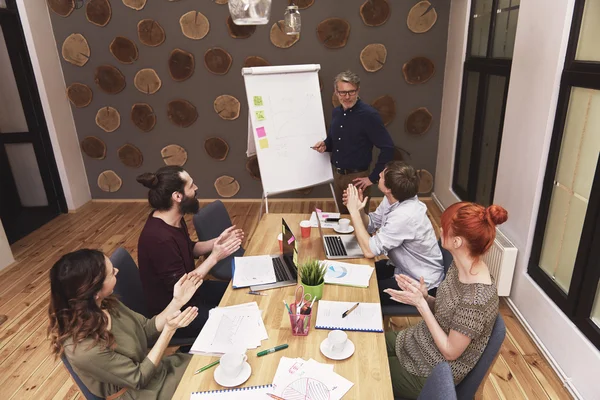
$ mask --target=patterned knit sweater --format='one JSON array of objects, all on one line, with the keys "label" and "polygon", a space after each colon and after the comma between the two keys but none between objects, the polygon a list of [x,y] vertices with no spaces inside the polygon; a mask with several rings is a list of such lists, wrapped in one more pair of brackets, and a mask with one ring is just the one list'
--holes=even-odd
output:
[{"label": "patterned knit sweater", "polygon": [[[446,279],[442,282],[437,291],[434,314],[435,318],[443,330],[447,335],[452,329],[473,339],[465,350],[455,361],[448,361],[452,371],[456,385],[472,370],[482,354],[489,340],[498,312],[499,299],[497,294],[497,290],[493,277],[490,285],[480,283],[470,284],[465,284],[459,281],[457,267],[453,264],[449,269]],[[438,363],[446,361],[436,345],[429,330],[423,320],[417,324],[398,333],[395,350],[401,364],[411,374],[422,377],[427,377]]]}]

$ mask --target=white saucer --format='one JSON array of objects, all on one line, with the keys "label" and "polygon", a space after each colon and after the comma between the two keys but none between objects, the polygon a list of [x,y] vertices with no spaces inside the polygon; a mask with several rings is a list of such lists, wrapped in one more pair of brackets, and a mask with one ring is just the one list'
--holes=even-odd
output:
[{"label": "white saucer", "polygon": [[348,234],[354,232],[354,228],[351,224],[347,230],[344,230],[346,231],[340,229],[339,226],[333,228],[335,232],[342,234]]},{"label": "white saucer", "polygon": [[340,352],[335,353],[331,351],[329,347],[328,338],[325,338],[321,343],[320,347],[320,351],[328,358],[335,360],[343,360],[348,358],[353,355],[355,350],[355,346],[353,342],[348,338],[345,348]]},{"label": "white saucer", "polygon": [[251,366],[246,362],[244,362],[242,369],[239,374],[235,377],[229,377],[222,373],[221,366],[219,365],[214,372],[214,378],[216,382],[220,385],[224,387],[233,387],[238,386],[242,384],[247,381],[251,374]]}]

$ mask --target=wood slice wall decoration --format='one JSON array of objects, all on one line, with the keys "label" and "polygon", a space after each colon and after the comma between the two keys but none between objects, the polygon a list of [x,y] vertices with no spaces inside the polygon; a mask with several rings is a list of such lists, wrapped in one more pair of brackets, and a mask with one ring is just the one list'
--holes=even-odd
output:
[{"label": "wood slice wall decoration", "polygon": [[117,36],[110,44],[109,49],[112,55],[120,62],[124,64],[131,64],[138,59],[139,53],[137,47],[134,42],[127,38],[121,36]]},{"label": "wood slice wall decoration", "polygon": [[368,0],[360,7],[360,14],[363,21],[366,25],[371,27],[380,26],[384,24],[389,18],[391,13],[391,9],[389,4],[387,0]]},{"label": "wood slice wall decoration", "polygon": [[186,37],[191,39],[198,40],[203,39],[208,33],[210,29],[210,25],[209,21],[203,13],[196,11],[190,11],[182,16],[179,21],[182,32]]},{"label": "wood slice wall decoration", "polygon": [[410,30],[415,33],[424,33],[430,30],[435,24],[437,20],[437,13],[434,7],[430,9],[431,5],[430,1],[421,1],[413,6],[409,12],[407,19],[407,25]]},{"label": "wood slice wall decoration", "polygon": [[70,63],[77,66],[84,66],[88,61],[90,57],[90,49],[87,41],[84,36],[78,33],[75,33],[68,36],[63,43],[62,48],[62,55],[65,60]]},{"label": "wood slice wall decoration", "polygon": [[227,17],[226,23],[229,34],[232,38],[238,39],[242,39],[249,38],[256,30],[256,25],[238,25],[233,22],[231,15]]},{"label": "wood slice wall decoration", "polygon": [[424,169],[417,170],[417,172],[419,176],[419,184],[418,193],[422,194],[431,192],[433,188],[433,178],[432,174],[428,171]]},{"label": "wood slice wall decoration", "polygon": [[113,107],[107,106],[99,109],[96,116],[96,124],[102,129],[107,132],[114,132],[120,125],[120,115],[118,111]]},{"label": "wood slice wall decoration", "polygon": [[230,176],[225,175],[220,177],[215,181],[214,185],[217,192],[221,197],[229,198],[234,196],[239,192],[240,186],[238,182],[234,178]]},{"label": "wood slice wall decoration", "polygon": [[166,37],[165,32],[161,25],[157,21],[150,19],[144,19],[139,22],[137,27],[138,31],[138,38],[143,44],[151,47],[155,47],[160,45],[164,42]]},{"label": "wood slice wall decoration", "polygon": [[394,99],[389,95],[385,95],[380,97],[373,101],[372,105],[379,113],[382,119],[385,126],[387,126],[392,122],[396,115],[396,105]]},{"label": "wood slice wall decoration", "polygon": [[405,132],[412,134],[421,135],[427,132],[431,126],[433,118],[432,114],[429,111],[426,107],[421,107],[412,111],[407,117],[405,121]]},{"label": "wood slice wall decoration", "polygon": [[234,120],[238,118],[240,113],[241,105],[238,99],[233,96],[229,95],[220,95],[215,99],[214,104],[214,109],[221,118],[227,120]]},{"label": "wood slice wall decoration", "polygon": [[106,144],[100,139],[94,136],[88,136],[82,140],[80,145],[83,153],[93,159],[99,160],[103,160],[106,156]]},{"label": "wood slice wall decoration", "polygon": [[133,168],[139,168],[143,163],[143,155],[141,151],[135,146],[131,144],[127,143],[118,149],[118,156],[122,163],[127,166]]},{"label": "wood slice wall decoration", "polygon": [[435,71],[435,67],[432,61],[425,57],[415,57],[403,65],[402,71],[405,79],[407,83],[412,84],[419,84],[427,82],[433,76]]},{"label": "wood slice wall decoration", "polygon": [[197,120],[198,114],[195,106],[191,103],[186,100],[180,99],[178,100],[174,100],[168,103],[167,108],[167,112],[169,120],[175,125],[181,127],[185,128],[190,126]]},{"label": "wood slice wall decoration", "polygon": [[93,93],[91,89],[87,85],[80,83],[73,83],[66,89],[67,95],[70,101],[75,107],[80,108],[88,106],[91,102],[93,97]]},{"label": "wood slice wall decoration", "polygon": [[387,57],[387,50],[385,45],[377,43],[378,44],[369,44],[361,51],[360,56],[360,60],[362,65],[366,71],[371,72],[375,72],[380,70],[385,64]]},{"label": "wood slice wall decoration", "polygon": [[134,125],[144,132],[150,132],[154,127],[156,123],[156,115],[150,105],[146,103],[137,103],[132,106],[131,113],[131,119]]},{"label": "wood slice wall decoration", "polygon": [[298,7],[300,9],[306,9],[313,5],[315,0],[295,0],[294,2]]},{"label": "wood slice wall decoration", "polygon": [[125,5],[130,8],[138,11],[143,9],[145,7],[147,0],[122,0],[124,5]]},{"label": "wood slice wall decoration", "polygon": [[214,0],[215,3],[220,5],[224,5],[228,3],[228,0]]},{"label": "wood slice wall decoration", "polygon": [[105,92],[111,94],[116,94],[120,92],[124,89],[126,85],[125,78],[119,69],[111,65],[102,65],[96,68],[95,75],[95,83]]},{"label": "wood slice wall decoration", "polygon": [[218,47],[207,50],[204,56],[205,65],[208,70],[213,73],[219,75],[225,75],[229,70],[231,66],[233,61],[231,55],[225,50]]},{"label": "wood slice wall decoration", "polygon": [[107,170],[100,173],[97,180],[97,183],[100,189],[106,192],[112,193],[118,191],[122,185],[122,181],[120,177],[112,170]]},{"label": "wood slice wall decoration", "polygon": [[162,84],[161,80],[157,74],[154,69],[149,68],[145,68],[137,72],[134,78],[134,86],[141,92],[147,94],[154,94],[161,88]]},{"label": "wood slice wall decoration", "polygon": [[57,14],[63,17],[67,17],[71,14],[75,7],[75,3],[74,0],[48,0],[48,5],[51,10]]},{"label": "wood slice wall decoration", "polygon": [[252,155],[254,156],[249,157],[246,162],[246,169],[250,175],[254,180],[260,181],[261,179],[260,168],[259,169],[258,159],[256,155]]},{"label": "wood slice wall decoration", "polygon": [[329,18],[318,24],[317,31],[318,40],[326,47],[332,49],[337,49],[345,46],[349,37],[350,31],[350,25],[346,20],[339,18]]},{"label": "wood slice wall decoration", "polygon": [[182,147],[176,144],[172,144],[165,147],[161,150],[161,156],[163,160],[166,165],[172,165],[183,166],[187,161],[187,154],[186,150]]},{"label": "wood slice wall decoration", "polygon": [[86,17],[89,22],[98,26],[102,27],[106,26],[109,22],[112,15],[112,11],[110,3],[108,0],[89,0],[86,6]]},{"label": "wood slice wall decoration", "polygon": [[289,48],[295,44],[300,38],[300,34],[291,35],[287,35],[284,31],[284,20],[280,20],[272,25],[270,32],[270,40],[273,45],[279,48],[285,49]]},{"label": "wood slice wall decoration", "polygon": [[186,80],[192,76],[194,72],[195,68],[195,62],[193,54],[181,49],[177,48],[172,51],[169,57],[168,64],[171,77],[176,81],[180,82]]},{"label": "wood slice wall decoration", "polygon": [[249,56],[244,60],[243,67],[253,67],[266,66],[270,66],[271,64],[265,59],[259,56]]},{"label": "wood slice wall decoration", "polygon": [[205,140],[204,146],[207,154],[212,158],[216,160],[221,161],[225,160],[227,156],[229,151],[229,147],[227,143],[222,139],[217,137],[213,137]]}]

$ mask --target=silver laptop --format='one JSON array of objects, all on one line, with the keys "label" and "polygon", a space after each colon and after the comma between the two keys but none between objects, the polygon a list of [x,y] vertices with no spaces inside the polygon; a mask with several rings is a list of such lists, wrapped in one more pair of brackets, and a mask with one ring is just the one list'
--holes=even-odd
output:
[{"label": "silver laptop", "polygon": [[281,255],[271,255],[275,274],[277,281],[274,283],[251,286],[250,289],[254,291],[258,291],[286,286],[297,285],[297,267],[294,262],[294,253],[296,250],[294,243],[290,239],[292,238],[293,234],[291,230],[283,218],[282,217],[283,245],[283,251]]},{"label": "silver laptop", "polygon": [[315,209],[315,213],[317,218],[319,232],[323,243],[325,254],[328,259],[364,258],[364,255],[359,245],[355,235],[323,235],[319,214]]}]

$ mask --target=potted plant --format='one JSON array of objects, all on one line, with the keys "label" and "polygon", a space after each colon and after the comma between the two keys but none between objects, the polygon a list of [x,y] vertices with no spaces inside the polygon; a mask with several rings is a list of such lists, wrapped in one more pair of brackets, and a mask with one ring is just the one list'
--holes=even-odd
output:
[{"label": "potted plant", "polygon": [[309,293],[317,301],[323,297],[324,278],[326,271],[326,265],[321,265],[318,260],[309,259],[300,265],[299,270],[300,279],[305,293]]}]

